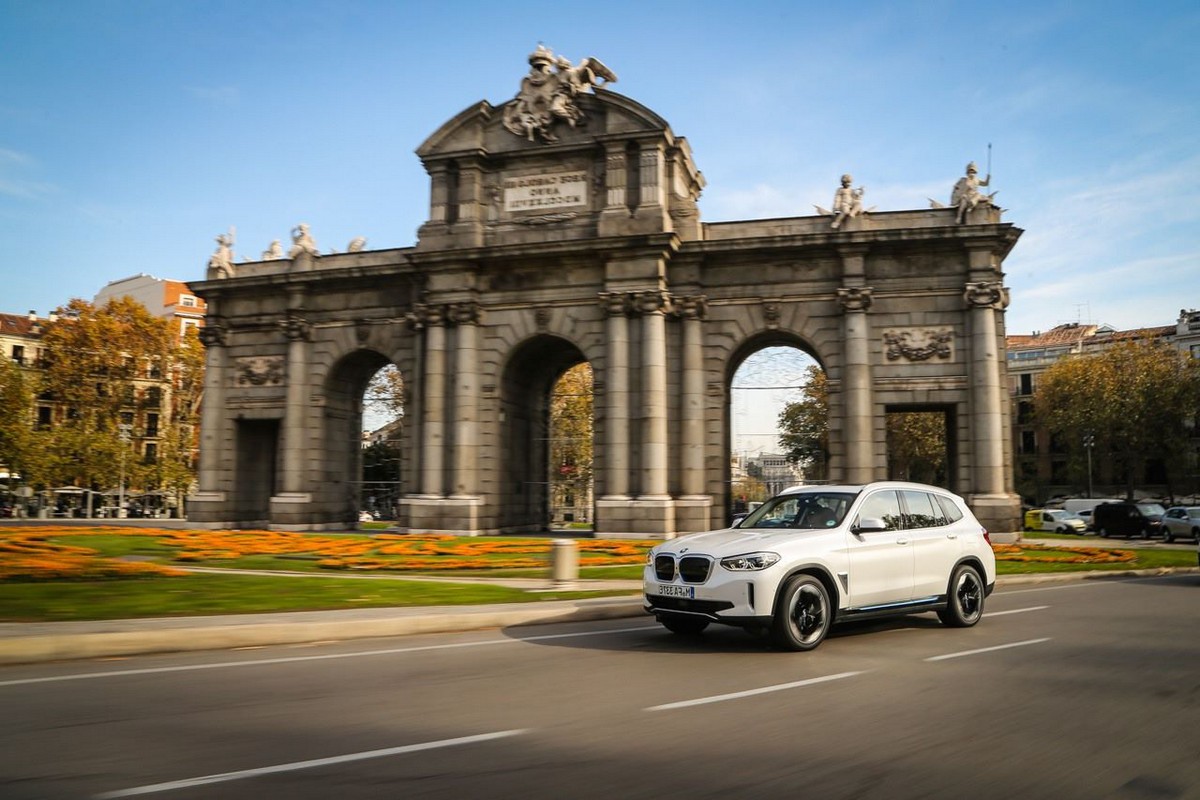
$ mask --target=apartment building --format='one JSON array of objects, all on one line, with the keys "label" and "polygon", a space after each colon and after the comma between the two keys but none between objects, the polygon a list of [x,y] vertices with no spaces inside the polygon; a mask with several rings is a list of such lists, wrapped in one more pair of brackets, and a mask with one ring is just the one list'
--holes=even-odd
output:
[{"label": "apartment building", "polygon": [[[1120,341],[1155,339],[1163,341],[1200,359],[1200,309],[1181,309],[1175,324],[1119,331],[1110,326],[1082,323],[1062,324],[1044,332],[1007,336],[1007,361],[1010,393],[1012,397],[1014,470],[1017,486],[1026,501],[1039,504],[1054,496],[1075,493],[1077,489],[1070,473],[1068,443],[1054,440],[1048,432],[1038,427],[1034,418],[1034,400],[1041,374],[1059,359],[1073,355],[1094,355]],[[1134,480],[1148,492],[1165,491],[1166,478],[1160,466],[1150,462]],[[1114,478],[1107,469],[1103,454],[1095,453],[1093,467],[1094,491],[1103,485],[1110,494]]]}]

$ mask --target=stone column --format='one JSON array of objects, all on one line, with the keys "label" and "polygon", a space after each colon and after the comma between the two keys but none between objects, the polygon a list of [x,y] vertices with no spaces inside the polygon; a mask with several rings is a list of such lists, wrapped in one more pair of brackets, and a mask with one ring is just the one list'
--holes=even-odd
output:
[{"label": "stone column", "polygon": [[444,495],[445,400],[446,377],[445,356],[445,333],[443,309],[437,306],[423,306],[417,309],[425,330],[424,376],[424,388],[423,397],[421,494],[430,497],[440,497]]},{"label": "stone column", "polygon": [[452,495],[456,497],[473,497],[478,494],[477,477],[477,463],[479,443],[478,418],[479,392],[478,357],[478,323],[480,319],[480,309],[478,303],[469,302],[453,304],[447,308],[449,321],[456,326],[456,338],[454,380],[455,429],[453,459]]},{"label": "stone column", "polygon": [[626,155],[622,145],[618,143],[610,143],[606,158],[606,170],[605,181],[606,191],[605,208],[620,211],[627,211],[627,200],[626,196],[627,176]]},{"label": "stone column", "polygon": [[601,292],[599,299],[607,317],[607,330],[605,384],[605,440],[604,445],[605,499],[622,500],[629,498],[629,368],[628,295],[620,292]]},{"label": "stone column", "polygon": [[226,346],[228,341],[228,331],[223,320],[210,315],[205,322],[205,326],[199,330],[199,337],[206,350],[204,389],[201,411],[201,431],[198,475],[199,493],[214,496],[221,488],[220,458],[224,443],[223,421],[225,417],[225,389],[228,358]]},{"label": "stone column", "polygon": [[680,487],[683,495],[693,497],[703,495],[705,490],[705,461],[704,406],[705,380],[703,367],[702,320],[706,314],[707,302],[704,296],[687,296],[676,300],[676,310],[682,321],[683,352],[682,357],[682,417],[681,456],[682,478]]},{"label": "stone column", "polygon": [[448,190],[446,165],[443,161],[427,165],[431,178],[431,193],[429,222],[436,223],[445,223],[447,219]]},{"label": "stone column", "polygon": [[289,311],[288,316],[280,324],[288,340],[286,404],[283,435],[282,484],[282,494],[304,495],[309,485],[304,467],[307,448],[305,438],[308,427],[306,418],[308,393],[308,373],[307,364],[308,344],[311,340],[311,325],[295,311]]},{"label": "stone column", "polygon": [[869,347],[869,324],[867,313],[872,303],[872,289],[868,287],[848,287],[838,289],[838,298],[844,312],[843,323],[845,350],[842,390],[844,416],[845,480],[849,483],[866,483],[874,479],[874,428]]},{"label": "stone column", "polygon": [[1000,352],[997,334],[996,316],[1009,302],[1009,291],[998,282],[971,282],[966,285],[964,298],[970,310],[971,340],[969,375],[971,387],[971,428],[974,441],[973,490],[984,495],[1002,495],[1005,491],[1003,392],[1000,379]]},{"label": "stone column", "polygon": [[669,296],[660,290],[638,292],[635,298],[636,310],[642,317],[641,365],[642,387],[641,405],[643,418],[640,434],[642,459],[640,466],[640,497],[651,499],[669,499],[668,489],[667,361],[665,327],[665,314],[669,308]]}]

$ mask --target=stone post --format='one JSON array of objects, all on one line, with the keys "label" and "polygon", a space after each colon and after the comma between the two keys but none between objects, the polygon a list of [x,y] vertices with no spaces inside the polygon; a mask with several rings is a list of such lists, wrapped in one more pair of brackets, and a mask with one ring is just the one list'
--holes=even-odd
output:
[{"label": "stone post", "polygon": [[605,434],[604,453],[605,475],[605,499],[624,500],[629,498],[629,383],[628,379],[629,357],[629,340],[627,310],[629,296],[620,292],[601,292],[599,300],[607,316],[606,368],[605,373]]},{"label": "stone post", "polygon": [[422,496],[432,498],[444,496],[444,451],[445,437],[444,424],[445,384],[445,333],[443,309],[437,306],[422,305],[417,307],[415,314],[424,333],[424,387],[422,399],[421,446],[421,468],[420,491]]},{"label": "stone post", "polygon": [[[843,310],[843,332],[845,343],[845,355],[842,386],[844,422],[843,430],[845,457],[845,480],[850,483],[866,483],[874,479],[874,428],[869,345],[869,322],[867,313],[873,302],[872,287],[853,286],[838,289],[838,298]],[[861,274],[862,254],[843,255],[847,275]]]},{"label": "stone post", "polygon": [[[217,501],[224,499],[220,491],[221,485],[220,455],[224,450],[223,420],[225,413],[225,389],[228,358],[226,346],[228,342],[228,331],[223,319],[210,315],[206,320],[204,327],[199,330],[199,337],[206,350],[206,359],[204,381],[204,394],[201,411],[201,433],[198,476],[199,492]],[[210,311],[213,303],[210,299]]]},{"label": "stone post", "polygon": [[974,492],[986,495],[1002,495],[1005,491],[1003,388],[1000,383],[1000,354],[998,345],[996,315],[1009,304],[1009,292],[1000,282],[972,282],[965,285],[964,298],[970,310],[971,340],[971,359],[969,367],[971,390],[971,427],[974,440]]},{"label": "stone post", "polygon": [[477,478],[477,461],[479,449],[478,413],[479,395],[478,362],[478,325],[481,310],[476,302],[453,304],[447,308],[449,321],[456,326],[456,340],[454,378],[455,432],[454,440],[452,494],[459,498],[472,497],[478,495]]},{"label": "stone post", "polygon": [[705,453],[704,418],[705,378],[703,368],[702,320],[707,312],[707,299],[701,296],[688,296],[679,299],[676,303],[677,312],[682,321],[683,352],[682,357],[682,453],[681,464],[683,473],[680,487],[683,495],[694,497],[703,495],[705,488]]},{"label": "stone post", "polygon": [[[287,318],[280,323],[288,342],[286,402],[283,437],[282,480],[282,493],[292,495],[303,495],[308,487],[308,483],[304,468],[306,448],[308,383],[307,355],[308,344],[311,339],[311,325],[295,311],[289,311]],[[297,297],[291,304],[294,308],[298,306]]]},{"label": "stone post", "polygon": [[642,316],[642,394],[641,403],[643,418],[641,433],[640,497],[651,499],[668,499],[667,361],[665,327],[665,314],[669,308],[669,295],[659,290],[639,292],[635,297],[636,311]]}]

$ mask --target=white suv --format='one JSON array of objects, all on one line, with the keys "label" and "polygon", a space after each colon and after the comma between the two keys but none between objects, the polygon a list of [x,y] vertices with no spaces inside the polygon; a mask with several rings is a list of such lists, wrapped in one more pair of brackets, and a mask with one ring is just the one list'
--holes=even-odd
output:
[{"label": "white suv", "polygon": [[936,611],[943,624],[966,628],[978,623],[995,582],[995,558],[986,532],[959,496],[937,487],[903,482],[878,482],[865,485],[795,487],[768,501],[734,528],[687,535],[659,544],[650,551],[644,573],[645,606],[667,629],[680,634],[697,634],[713,622],[766,631],[780,649],[803,651],[818,647],[833,623],[886,615]]}]

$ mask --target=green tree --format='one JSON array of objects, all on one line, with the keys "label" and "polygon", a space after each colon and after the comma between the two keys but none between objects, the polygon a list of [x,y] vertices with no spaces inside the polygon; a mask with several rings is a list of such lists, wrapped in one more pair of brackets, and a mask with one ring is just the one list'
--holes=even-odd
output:
[{"label": "green tree", "polygon": [[1076,463],[1082,463],[1085,437],[1092,436],[1096,452],[1104,453],[1114,464],[1114,473],[1125,477],[1127,496],[1132,497],[1137,474],[1148,459],[1162,458],[1168,479],[1168,492],[1187,473],[1189,448],[1200,413],[1200,361],[1158,340],[1121,341],[1095,356],[1074,356],[1058,361],[1044,372],[1034,398],[1036,419],[1070,451]]},{"label": "green tree", "polygon": [[6,358],[0,358],[0,466],[8,473],[18,473],[28,480],[34,465],[32,428],[34,397],[34,383],[29,374],[14,362]]},{"label": "green tree", "polygon": [[889,477],[899,480],[907,480],[945,486],[947,457],[945,417],[940,412],[892,412],[887,414],[886,425]]},{"label": "green tree", "polygon": [[567,370],[556,383],[552,392],[550,406],[551,444],[550,448],[552,503],[555,507],[572,506],[589,497],[593,474],[593,373],[590,363],[583,362]]},{"label": "green tree", "polygon": [[807,379],[800,400],[788,403],[781,410],[778,423],[780,432],[779,441],[785,457],[802,468],[807,476],[813,479],[826,479],[829,454],[828,416],[829,412],[827,379],[823,370],[818,365],[809,365],[806,370]]},{"label": "green tree", "polygon": [[[58,319],[48,325],[41,341],[49,360],[43,375],[44,394],[60,408],[61,416],[45,435],[45,474],[49,482],[101,489],[116,485],[123,470],[131,487],[152,488],[162,478],[155,463],[144,463],[130,451],[129,439],[137,437],[147,424],[148,397],[153,397],[160,416],[159,426],[170,429],[176,410],[169,402],[164,408],[162,397],[174,397],[174,380],[184,381],[183,370],[191,391],[198,391],[197,352],[194,336],[181,345],[172,325],[130,298],[119,298],[99,307],[78,298],[57,311]],[[182,400],[192,415],[194,429],[195,397]],[[186,444],[180,440],[175,449],[186,450]],[[179,484],[177,475],[170,480]]]}]

